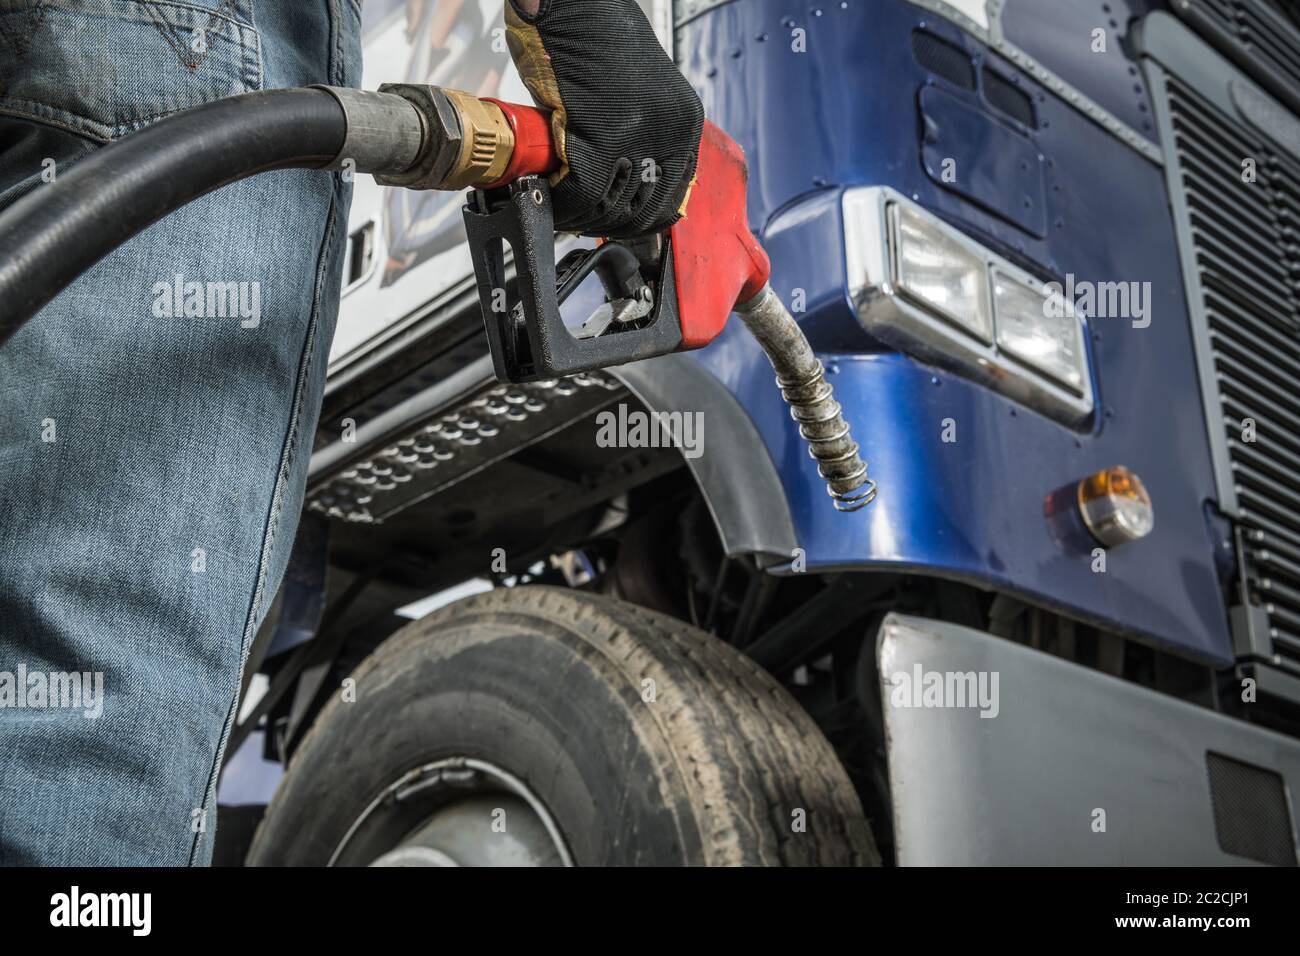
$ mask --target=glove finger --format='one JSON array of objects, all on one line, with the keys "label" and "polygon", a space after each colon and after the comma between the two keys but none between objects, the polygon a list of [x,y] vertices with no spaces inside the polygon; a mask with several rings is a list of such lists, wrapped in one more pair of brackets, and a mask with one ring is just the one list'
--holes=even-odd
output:
[{"label": "glove finger", "polygon": [[590,213],[582,218],[582,230],[592,234],[607,235],[611,227],[626,220],[628,194],[638,187],[638,180],[633,174],[633,163],[625,157],[615,161],[610,178],[600,198],[590,209]]},{"label": "glove finger", "polygon": [[505,6],[506,36],[507,48],[530,95],[538,106],[552,111],[551,126],[557,154],[560,160],[560,167],[551,177],[552,184],[564,179],[569,171],[567,144],[567,117],[553,65],[536,25],[521,18],[511,3],[507,2]]}]

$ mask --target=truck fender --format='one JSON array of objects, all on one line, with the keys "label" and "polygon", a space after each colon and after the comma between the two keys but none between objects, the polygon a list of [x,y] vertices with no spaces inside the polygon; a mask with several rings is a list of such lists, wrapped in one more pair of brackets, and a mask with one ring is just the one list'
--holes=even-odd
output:
[{"label": "truck fender", "polygon": [[731,392],[698,362],[680,353],[607,369],[652,413],[707,409],[710,423],[707,451],[697,457],[683,456],[711,514],[727,556],[750,554],[764,567],[789,562],[798,543],[788,501],[777,470],[751,418]]}]

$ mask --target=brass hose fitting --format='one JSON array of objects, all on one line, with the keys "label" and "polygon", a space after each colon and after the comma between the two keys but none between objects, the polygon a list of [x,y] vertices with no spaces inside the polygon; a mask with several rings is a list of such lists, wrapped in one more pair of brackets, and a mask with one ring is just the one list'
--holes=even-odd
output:
[{"label": "brass hose fitting", "polygon": [[506,173],[515,145],[514,133],[500,106],[464,92],[419,84],[385,84],[380,87],[380,94],[394,94],[413,105],[422,125],[422,140],[416,160],[406,170],[376,174],[378,184],[418,189],[458,190],[492,183]]},{"label": "brass hose fitting", "polygon": [[485,185],[500,179],[506,170],[515,146],[515,136],[502,110],[496,104],[457,90],[441,90],[451,101],[459,116],[462,132],[459,152],[455,161],[438,188],[447,189],[459,189]]}]

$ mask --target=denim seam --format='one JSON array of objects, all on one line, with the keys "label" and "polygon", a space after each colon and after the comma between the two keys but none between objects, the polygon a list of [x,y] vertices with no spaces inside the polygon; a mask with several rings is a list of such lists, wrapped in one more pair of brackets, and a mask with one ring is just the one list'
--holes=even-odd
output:
[{"label": "denim seam", "polygon": [[30,101],[21,101],[9,100],[6,104],[0,105],[0,115],[10,116],[55,127],[84,139],[90,139],[101,143],[109,141],[107,137],[98,136],[81,126],[74,125],[59,118],[44,115],[34,110],[26,110],[13,107],[13,103],[25,104],[54,112],[56,112],[43,104]]},{"label": "denim seam", "polygon": [[336,86],[344,84],[343,75],[345,66],[341,18],[341,9],[339,5],[339,0],[331,0],[331,28],[334,51],[333,63],[331,65],[331,83]]},{"label": "denim seam", "polygon": [[[261,35],[257,20],[255,0],[247,0],[247,11],[250,28],[256,38],[256,57],[253,66],[257,72],[255,82],[251,85],[251,89],[258,90],[262,89],[265,68],[261,40]],[[245,57],[246,67],[249,58]]]},{"label": "denim seam", "polygon": [[[74,112],[57,108],[42,102],[10,98],[0,102],[0,115],[9,115],[22,119],[54,126],[79,136],[106,143],[111,142],[114,138],[139,129],[156,121],[181,111],[186,108],[172,109],[142,117],[112,127]],[[255,90],[261,87],[260,77],[253,85]]]},{"label": "denim seam", "polygon": [[[310,316],[291,407],[290,420],[283,445],[269,513],[267,518],[259,560],[257,578],[250,602],[239,650],[239,669],[243,667],[254,634],[264,596],[266,580],[283,509],[285,487],[288,482],[300,428],[304,399],[314,362],[316,335],[320,320],[321,302],[337,225],[337,197],[332,189],[326,228],[320,248]],[[237,694],[229,707],[220,740],[203,794],[203,811],[214,810],[216,787],[239,700]],[[193,834],[189,863],[193,867],[202,841],[203,832]]]},{"label": "denim seam", "polygon": [[[175,51],[182,65],[194,72],[208,57],[207,47],[202,53],[197,53],[190,47],[179,44],[169,30],[173,26],[164,19],[153,5],[145,5],[144,10],[161,36]],[[209,13],[202,25],[193,32],[206,34],[216,18],[228,19],[223,15],[232,7],[234,0],[222,0],[221,5]]]}]

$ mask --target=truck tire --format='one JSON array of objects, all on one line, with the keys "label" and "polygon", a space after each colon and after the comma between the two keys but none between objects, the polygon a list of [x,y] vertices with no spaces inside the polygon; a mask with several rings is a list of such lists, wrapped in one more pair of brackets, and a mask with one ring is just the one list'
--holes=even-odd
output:
[{"label": "truck tire", "polygon": [[291,762],[254,839],[247,861],[253,865],[547,865],[866,865],[880,862],[855,792],[828,741],[791,696],[757,665],[712,636],[669,617],[602,596],[547,587],[500,589],[457,602],[401,629],[364,661],[321,713]]}]

